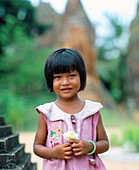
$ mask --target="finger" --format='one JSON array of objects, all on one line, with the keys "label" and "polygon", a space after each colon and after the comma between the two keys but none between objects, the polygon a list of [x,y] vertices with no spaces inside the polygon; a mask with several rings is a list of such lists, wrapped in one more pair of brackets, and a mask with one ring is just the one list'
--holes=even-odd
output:
[{"label": "finger", "polygon": [[77,151],[75,152],[72,153],[76,156],[80,156],[83,155],[83,152],[81,151]]},{"label": "finger", "polygon": [[68,147],[71,146],[71,143],[67,142],[69,143],[65,143],[63,144],[66,149]]},{"label": "finger", "polygon": [[79,148],[73,148],[73,152],[75,153],[76,152],[80,152],[82,150]]},{"label": "finger", "polygon": [[74,154],[75,156],[79,156],[83,155],[82,152],[75,152]]},{"label": "finger", "polygon": [[80,144],[72,144],[71,147],[74,148],[79,148],[80,146]]},{"label": "finger", "polygon": [[70,146],[65,148],[64,147],[65,152],[70,151],[72,151],[72,147]]},{"label": "finger", "polygon": [[78,139],[72,139],[68,142],[73,143],[79,143],[81,141]]},{"label": "finger", "polygon": [[72,159],[72,156],[64,156],[64,159],[68,159],[66,160]]},{"label": "finger", "polygon": [[65,152],[65,156],[71,156],[73,152],[71,151],[67,151],[69,152]]}]

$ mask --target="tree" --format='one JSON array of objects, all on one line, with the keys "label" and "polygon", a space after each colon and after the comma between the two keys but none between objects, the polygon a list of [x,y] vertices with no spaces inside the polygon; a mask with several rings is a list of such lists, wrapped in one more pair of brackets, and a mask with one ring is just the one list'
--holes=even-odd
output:
[{"label": "tree", "polygon": [[39,34],[43,33],[44,31],[50,27],[51,26],[39,24],[37,20],[36,21],[35,11],[35,7],[32,6],[29,0],[1,0],[0,3],[0,54],[4,54],[5,48],[8,45],[13,41],[14,37],[13,32],[16,27],[19,26],[23,27],[23,29],[27,36],[33,37],[35,32]]},{"label": "tree", "polygon": [[34,33],[41,31],[41,32],[48,26],[40,25],[36,22],[35,15],[35,9],[31,5],[29,1],[25,0],[1,0],[0,3],[0,97],[0,114],[5,114],[6,121],[11,122],[16,129],[21,129],[26,127],[27,130],[30,125],[30,120],[34,120],[34,115],[30,115],[33,113],[32,108],[35,108],[34,103],[37,103],[38,95],[41,102],[41,97],[45,95],[44,90],[46,93],[45,83],[43,75],[43,69],[46,58],[51,51],[48,49],[39,49],[36,41],[34,41]]},{"label": "tree", "polygon": [[98,73],[101,79],[106,87],[110,92],[114,98],[117,102],[122,102],[126,100],[126,60],[128,40],[128,27],[122,24],[119,19],[116,15],[104,14],[107,19],[109,24],[108,25],[109,34],[107,36],[103,37],[100,38],[102,43],[98,45],[99,57],[98,55],[99,60],[98,69]]}]

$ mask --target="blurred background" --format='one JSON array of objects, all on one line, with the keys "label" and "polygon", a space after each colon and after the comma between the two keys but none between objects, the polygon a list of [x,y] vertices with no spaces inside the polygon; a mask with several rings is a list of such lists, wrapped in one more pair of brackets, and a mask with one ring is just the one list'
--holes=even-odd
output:
[{"label": "blurred background", "polygon": [[7,123],[12,124],[14,131],[23,132],[35,132],[37,128],[38,115],[35,111],[35,106],[48,102],[56,100],[55,94],[48,92],[43,74],[44,64],[49,54],[57,48],[64,47],[74,48],[80,52],[84,58],[86,64],[88,76],[86,89],[79,94],[82,99],[88,99],[101,102],[105,107],[101,111],[104,124],[107,130],[111,146],[117,146],[122,147],[129,152],[139,152],[139,63],[139,12],[139,4],[138,0],[118,1],[112,1],[107,0],[103,1],[83,0],[59,0],[55,1],[27,0],[0,0],[0,115],[4,115]]}]

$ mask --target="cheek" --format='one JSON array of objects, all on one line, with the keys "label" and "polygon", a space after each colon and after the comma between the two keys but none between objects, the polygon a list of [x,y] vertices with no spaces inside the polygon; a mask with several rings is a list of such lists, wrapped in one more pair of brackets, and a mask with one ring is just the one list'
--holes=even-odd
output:
[{"label": "cheek", "polygon": [[53,91],[56,87],[57,86],[55,81],[53,81]]},{"label": "cheek", "polygon": [[81,80],[79,78],[78,83],[79,88],[78,91],[79,91],[81,87]]},{"label": "cheek", "polygon": [[80,89],[81,85],[81,83],[80,79],[77,79],[76,84],[75,82],[76,87]]},{"label": "cheek", "polygon": [[53,90],[58,88],[60,85],[61,84],[57,81],[53,81]]}]

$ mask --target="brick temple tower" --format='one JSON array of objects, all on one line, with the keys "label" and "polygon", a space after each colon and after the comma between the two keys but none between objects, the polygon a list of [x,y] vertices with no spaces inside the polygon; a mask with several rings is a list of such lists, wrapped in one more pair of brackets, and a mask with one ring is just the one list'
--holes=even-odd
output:
[{"label": "brick temple tower", "polygon": [[[65,47],[74,48],[78,51],[80,52],[83,57],[84,58],[87,69],[87,85],[84,91],[80,93],[80,97],[84,99],[88,99],[96,101],[99,101],[113,109],[116,105],[114,101],[102,84],[97,74],[96,69],[97,57],[97,53],[95,45],[95,41],[96,37],[95,33],[95,29],[89,19],[82,5],[80,0],[68,0],[67,4],[66,5],[65,11],[62,15],[58,14],[54,14],[54,10],[50,7],[49,3],[45,3],[41,2],[37,9],[37,15],[42,17],[40,17],[39,21],[44,24],[52,24],[52,28],[39,38],[40,42],[41,42],[42,46],[49,46],[58,48],[61,47]],[[45,23],[41,18],[45,18]],[[49,10],[46,9],[48,8]]]}]

